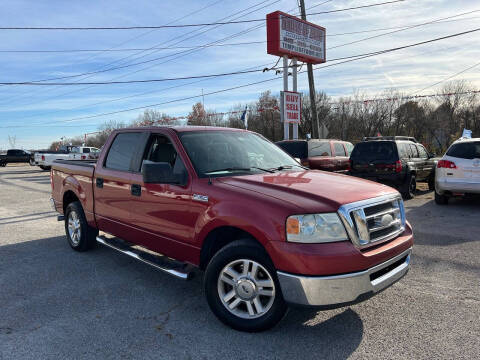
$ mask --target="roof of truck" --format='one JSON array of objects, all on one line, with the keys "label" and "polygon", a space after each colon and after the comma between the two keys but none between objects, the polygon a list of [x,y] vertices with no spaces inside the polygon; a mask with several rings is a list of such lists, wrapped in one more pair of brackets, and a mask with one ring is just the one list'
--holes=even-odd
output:
[{"label": "roof of truck", "polygon": [[242,131],[244,132],[249,130],[242,129],[225,127],[207,126],[189,126],[161,126],[139,127],[119,129],[119,131],[126,130],[157,130],[160,128],[168,128],[173,130],[177,132],[202,131]]}]

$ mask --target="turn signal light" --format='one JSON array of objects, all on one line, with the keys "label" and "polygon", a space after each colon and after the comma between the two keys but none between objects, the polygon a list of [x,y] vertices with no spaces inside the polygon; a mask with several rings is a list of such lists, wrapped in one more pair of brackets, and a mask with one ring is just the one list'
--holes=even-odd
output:
[{"label": "turn signal light", "polygon": [[41,158],[43,162],[44,160],[45,162],[45,156],[43,154]]},{"label": "turn signal light", "polygon": [[447,160],[440,160],[437,164],[437,168],[444,168],[451,169],[455,169],[457,168],[455,163],[451,161]]},{"label": "turn signal light", "polygon": [[287,219],[286,230],[287,234],[295,234],[295,235],[300,233],[300,227],[299,220],[295,218],[290,217]]}]

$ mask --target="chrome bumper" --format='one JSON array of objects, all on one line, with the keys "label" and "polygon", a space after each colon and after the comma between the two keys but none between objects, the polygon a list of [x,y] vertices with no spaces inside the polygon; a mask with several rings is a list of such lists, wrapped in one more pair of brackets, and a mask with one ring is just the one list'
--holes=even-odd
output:
[{"label": "chrome bumper", "polygon": [[386,288],[404,276],[409,270],[412,248],[383,263],[364,271],[340,275],[330,276],[319,276],[321,277],[294,275],[278,271],[277,273],[283,295],[286,302],[294,304],[312,306],[320,306],[333,305],[354,302],[363,296],[370,296]]}]

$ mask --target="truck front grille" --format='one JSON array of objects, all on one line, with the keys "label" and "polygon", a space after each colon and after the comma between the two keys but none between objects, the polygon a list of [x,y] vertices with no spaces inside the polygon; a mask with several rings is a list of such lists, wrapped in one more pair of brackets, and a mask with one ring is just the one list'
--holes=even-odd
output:
[{"label": "truck front grille", "polygon": [[378,197],[344,205],[338,211],[339,215],[342,220],[350,238],[355,245],[360,248],[366,247],[393,239],[402,233],[405,229],[405,213],[402,199],[399,194],[393,194],[391,195]]}]

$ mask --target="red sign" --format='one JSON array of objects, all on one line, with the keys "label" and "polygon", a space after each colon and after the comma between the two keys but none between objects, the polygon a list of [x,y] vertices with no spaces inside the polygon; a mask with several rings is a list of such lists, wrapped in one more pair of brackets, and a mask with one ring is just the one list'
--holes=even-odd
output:
[{"label": "red sign", "polygon": [[301,98],[300,93],[287,91],[282,91],[281,94],[283,102],[284,122],[291,123],[300,123],[301,113]]},{"label": "red sign", "polygon": [[300,19],[294,16],[278,11],[267,14],[267,53],[272,55],[281,56],[287,55],[290,58],[296,58],[300,61],[315,64],[323,63],[326,61],[325,46],[325,40],[326,30],[322,27]]}]

